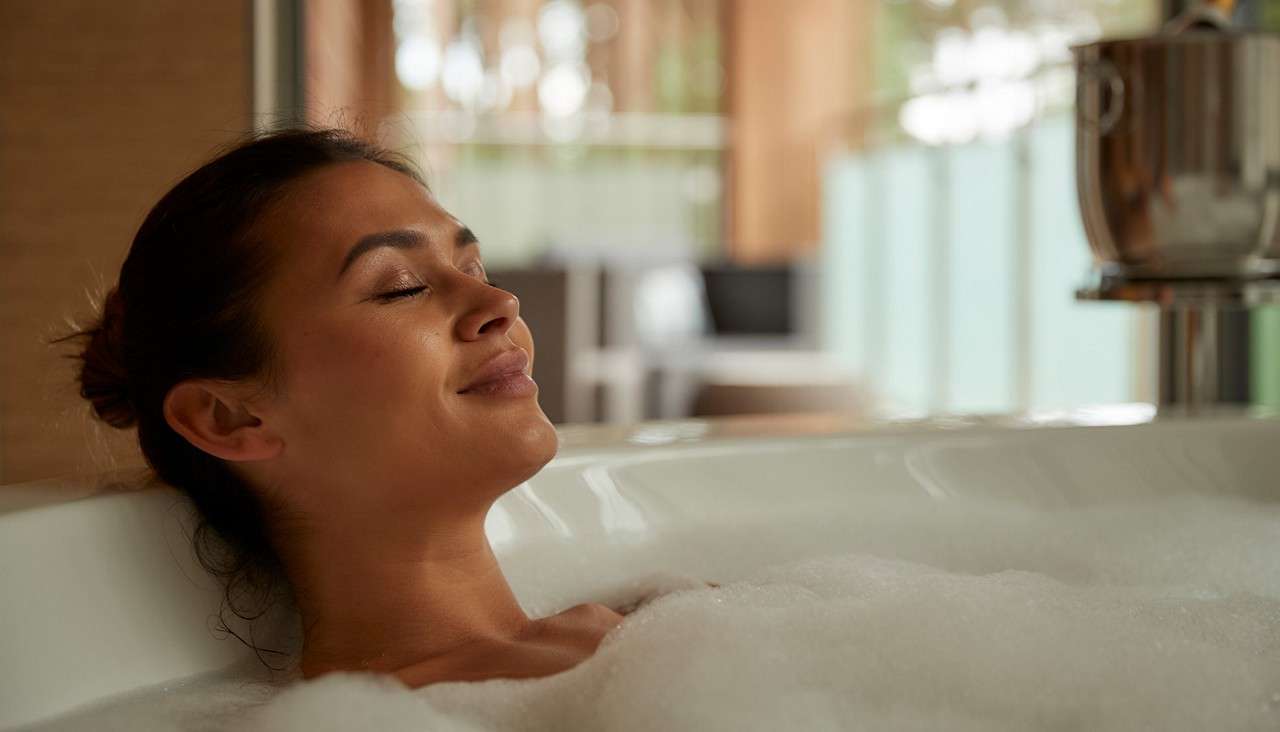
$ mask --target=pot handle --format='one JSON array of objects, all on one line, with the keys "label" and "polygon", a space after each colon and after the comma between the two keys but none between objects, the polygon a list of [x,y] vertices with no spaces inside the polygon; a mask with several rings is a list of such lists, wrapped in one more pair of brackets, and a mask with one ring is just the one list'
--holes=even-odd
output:
[{"label": "pot handle", "polygon": [[1095,80],[1100,84],[1105,84],[1109,92],[1106,97],[1107,101],[1105,108],[1095,115],[1086,114],[1084,105],[1077,98],[1077,106],[1080,122],[1101,135],[1106,135],[1110,133],[1123,114],[1125,103],[1125,83],[1115,65],[1106,59],[1091,61],[1081,65],[1077,79],[1077,87],[1082,94],[1089,80]]},{"label": "pot handle", "polygon": [[1231,15],[1235,5],[1235,0],[1206,0],[1188,8],[1165,24],[1162,30],[1167,34],[1178,34],[1192,30],[1205,30],[1226,31],[1232,29]]}]

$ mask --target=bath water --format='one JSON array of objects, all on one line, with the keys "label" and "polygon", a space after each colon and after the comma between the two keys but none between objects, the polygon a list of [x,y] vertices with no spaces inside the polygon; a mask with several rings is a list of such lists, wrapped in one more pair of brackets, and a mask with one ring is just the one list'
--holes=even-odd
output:
[{"label": "bath water", "polygon": [[41,730],[179,729],[184,730],[488,730],[1065,729],[1280,729],[1280,505],[1239,498],[1186,495],[1134,503],[1048,510],[1001,503],[940,502],[935,508],[889,499],[814,518],[797,515],[762,524],[671,535],[654,546],[621,552],[636,566],[666,573],[582,589],[583,566],[528,552],[507,561],[525,607],[543,613],[581,601],[658,594],[611,634],[594,657],[568,672],[542,679],[439,684],[412,692],[387,679],[353,673],[294,683],[242,669],[139,694],[37,727]]}]

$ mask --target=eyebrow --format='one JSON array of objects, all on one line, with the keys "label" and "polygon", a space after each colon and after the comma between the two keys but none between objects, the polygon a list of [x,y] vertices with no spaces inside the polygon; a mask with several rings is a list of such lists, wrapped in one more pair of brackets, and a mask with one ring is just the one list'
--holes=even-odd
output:
[{"label": "eyebrow", "polygon": [[[345,257],[338,273],[339,279],[359,257],[372,250],[384,247],[403,249],[413,249],[421,246],[428,240],[422,232],[410,229],[396,229],[367,235],[358,240]],[[478,244],[478,239],[469,228],[463,227],[455,234],[455,248],[460,248],[472,244]]]},{"label": "eyebrow", "polygon": [[461,248],[470,244],[479,244],[478,240],[475,234],[467,227],[463,227],[455,234],[455,248]]}]

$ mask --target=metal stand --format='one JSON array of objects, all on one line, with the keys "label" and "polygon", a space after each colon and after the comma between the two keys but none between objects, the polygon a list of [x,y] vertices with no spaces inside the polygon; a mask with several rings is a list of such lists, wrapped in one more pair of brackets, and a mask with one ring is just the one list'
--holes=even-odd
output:
[{"label": "metal stand", "polygon": [[1246,309],[1225,309],[1208,305],[1196,307],[1180,307],[1162,310],[1160,317],[1159,350],[1159,405],[1181,405],[1195,409],[1223,404],[1246,405],[1251,402],[1249,378],[1250,350],[1250,311]]},{"label": "metal stand", "polygon": [[1198,412],[1217,407],[1250,405],[1252,398],[1250,386],[1251,340],[1250,332],[1252,307],[1280,303],[1280,279],[1242,280],[1172,280],[1132,279],[1111,275],[1101,275],[1094,284],[1076,291],[1077,300],[1148,303],[1160,306],[1158,405],[1162,411]]}]

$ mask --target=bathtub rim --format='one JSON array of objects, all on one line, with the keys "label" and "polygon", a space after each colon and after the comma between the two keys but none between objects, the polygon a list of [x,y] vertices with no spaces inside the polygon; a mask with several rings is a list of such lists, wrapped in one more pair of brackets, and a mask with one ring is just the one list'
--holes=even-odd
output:
[{"label": "bathtub rim", "polygon": [[[1206,424],[1212,422],[1255,422],[1280,420],[1280,411],[1263,408],[1220,408],[1194,413],[1157,413],[1151,404],[1137,403],[1090,406],[1069,410],[1006,414],[885,417],[872,418],[841,413],[762,415],[646,421],[625,425],[572,424],[556,426],[559,443],[557,454],[543,470],[665,447],[744,443],[820,437],[842,438],[863,437],[889,438],[942,433],[963,433],[973,436],[1085,428]],[[16,483],[0,484],[0,522],[15,514],[117,493],[154,489],[171,490],[147,466],[136,464],[95,473],[71,473]]]}]

